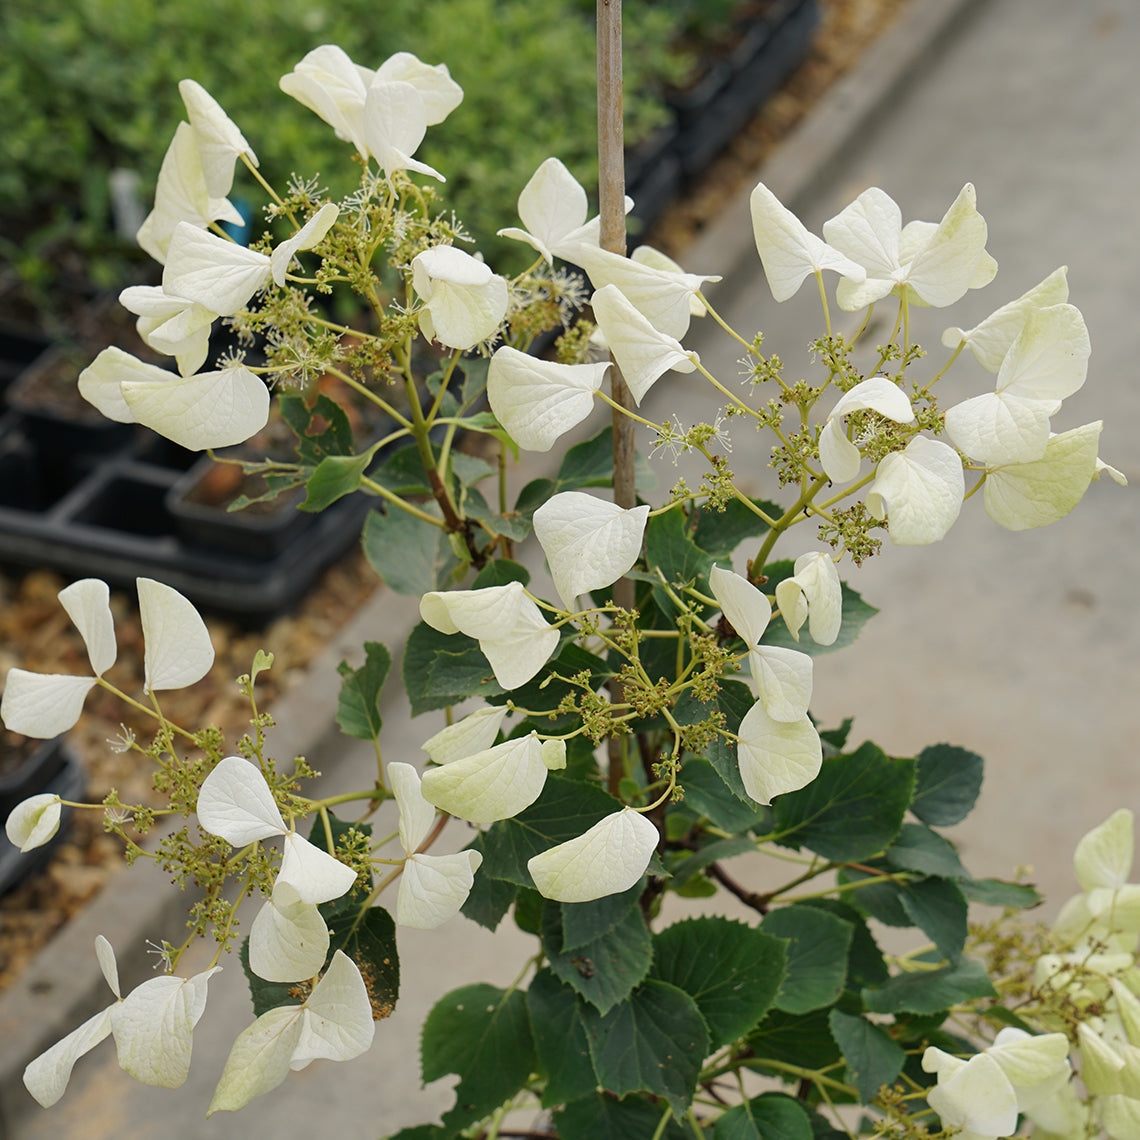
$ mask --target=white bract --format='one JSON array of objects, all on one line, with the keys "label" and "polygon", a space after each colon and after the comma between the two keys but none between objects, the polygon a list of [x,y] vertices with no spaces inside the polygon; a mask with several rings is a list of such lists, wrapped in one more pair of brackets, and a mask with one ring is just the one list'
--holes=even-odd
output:
[{"label": "white bract", "polygon": [[27,1065],[23,1077],[25,1086],[41,1105],[49,1108],[63,1096],[76,1060],[110,1035],[114,1035],[120,1067],[146,1085],[180,1088],[189,1073],[193,1031],[205,1008],[208,979],[221,968],[214,967],[187,979],[171,976],[154,977],[135,988],[124,1000],[121,995],[114,951],[102,934],[95,939],[96,955],[105,978],[117,1001],[97,1014]]},{"label": "white bract", "polygon": [[172,237],[177,226],[183,223],[202,229],[215,220],[241,226],[243,220],[239,211],[223,196],[210,196],[196,136],[190,124],[180,123],[163,160],[157,181],[154,208],[144,221],[135,237],[141,248],[160,263],[164,263]]},{"label": "white bract", "polygon": [[135,327],[145,343],[157,351],[176,358],[180,374],[184,377],[192,375],[206,361],[212,324],[218,315],[196,302],[169,294],[159,286],[130,286],[119,294],[119,303],[139,317]]},{"label": "white bract", "polygon": [[628,806],[605,817],[581,835],[547,850],[528,860],[527,867],[540,894],[555,901],[571,903],[590,901],[627,890],[642,877],[659,841],[658,829],[643,815]]},{"label": "white bract", "polygon": [[446,727],[423,743],[421,747],[435,764],[442,765],[465,757],[488,748],[494,743],[508,710],[505,705],[485,707]]},{"label": "white bract", "polygon": [[755,241],[773,297],[779,303],[793,296],[808,276],[826,269],[841,273],[845,277],[862,282],[867,272],[857,263],[808,230],[798,218],[780,202],[763,183],[758,183],[750,196],[750,207]]},{"label": "white bract", "polygon": [[994,392],[972,398],[946,410],[946,429],[953,442],[969,456],[988,465],[1031,462],[1041,457],[1049,437],[1049,419],[1061,407],[1061,401],[1078,390],[1084,383],[1091,349],[1087,329],[1079,310],[1069,304],[1059,304],[1031,311],[1001,363]]},{"label": "white bract", "polygon": [[196,302],[219,315],[234,315],[246,306],[251,298],[270,281],[272,264],[269,256],[204,231],[181,221],[174,229],[163,270],[162,287],[167,293]]},{"label": "white bract", "polygon": [[600,289],[591,298],[591,305],[607,346],[612,354],[635,401],[638,405],[655,382],[668,370],[691,374],[697,366],[698,354],[686,350],[675,338],[657,330],[626,297],[617,285],[610,284]]},{"label": "white bract", "polygon": [[805,715],[810,702],[812,687],[812,659],[807,655],[795,650],[759,644],[771,617],[771,606],[767,598],[757,587],[733,572],[714,567],[709,576],[710,587],[726,618],[748,648],[749,666],[763,707],[772,719],[781,722],[800,722]]},{"label": "white bract", "polygon": [[1049,438],[1042,455],[1036,461],[993,466],[987,469],[984,491],[984,503],[987,513],[1004,528],[1015,531],[1050,525],[1065,517],[1079,502],[1096,474],[1098,440],[1102,427],[1101,420]]},{"label": "white bract", "polygon": [[505,316],[508,303],[508,287],[505,279],[493,273],[486,264],[454,246],[445,245],[422,251],[412,261],[412,279],[415,290],[425,304],[418,312],[419,325],[425,337],[456,349],[467,350],[495,335]]},{"label": "white bract", "polygon": [[841,309],[856,311],[894,292],[917,304],[944,307],[955,303],[971,288],[980,288],[992,280],[998,266],[985,250],[988,226],[977,211],[974,187],[967,182],[939,224],[913,221],[902,227],[900,207],[878,187],[866,190],[838,215],[823,224],[823,234],[829,244],[863,268],[862,276],[844,272],[835,294]]},{"label": "white bract", "polygon": [[63,808],[58,794],[40,793],[24,800],[13,808],[5,822],[5,831],[8,839],[19,851],[25,852],[46,844],[58,832]]},{"label": "white bract", "polygon": [[194,135],[208,192],[213,197],[226,197],[232,187],[234,162],[242,154],[254,166],[258,165],[257,158],[245,137],[216,101],[200,84],[190,79],[184,79],[178,85]]},{"label": "white bract", "polygon": [[424,798],[442,811],[474,823],[489,823],[514,817],[535,801],[542,792],[549,771],[566,767],[566,742],[559,740],[540,741],[536,733],[532,732],[426,771],[420,785]]},{"label": "white bract", "polygon": [[838,636],[842,620],[842,586],[835,563],[829,555],[821,552],[809,552],[796,559],[793,568],[793,575],[777,584],[775,592],[776,600],[788,630],[795,640],[799,641],[799,629],[807,617],[812,640],[821,645],[832,645]]},{"label": "white bract", "polygon": [[639,557],[649,509],[646,505],[624,510],[610,501],[577,491],[555,494],[533,514],[535,534],[546,556],[556,588],[567,610],[573,610],[578,595],[609,586],[628,571]]},{"label": "white bract", "polygon": [[594,395],[600,388],[610,366],[608,362],[572,365],[538,359],[508,346],[501,346],[492,356],[488,372],[487,396],[495,416],[514,441],[524,450],[547,452],[556,440],[585,419],[593,408]]},{"label": "white bract", "polygon": [[891,452],[880,461],[874,482],[868,490],[865,501],[871,516],[880,519],[887,518],[890,540],[897,545],[925,545],[942,539],[959,516],[965,492],[965,483],[962,463],[957,452],[945,443],[920,435],[913,438],[902,451]]},{"label": "white bract", "polygon": [[399,812],[399,836],[406,858],[401,876],[396,906],[397,924],[419,929],[434,929],[457,915],[472,887],[474,873],[482,863],[483,855],[472,849],[442,856],[417,852],[427,837],[436,816],[436,809],[422,794],[420,776],[410,764],[391,763],[387,770],[390,785],[395,796]]},{"label": "white bract", "polygon": [[262,429],[268,421],[270,405],[268,390],[262,380],[240,364],[210,372],[181,376],[142,361],[114,346],[104,349],[80,375],[78,385],[80,394],[104,415],[121,423],[139,423],[191,451],[241,444]]},{"label": "white bract", "polygon": [[[600,223],[598,217],[588,220],[588,204],[586,191],[559,159],[550,156],[540,165],[519,195],[518,214],[526,228],[509,227],[499,230],[498,235],[525,242],[538,251],[549,264],[556,256],[573,262],[582,245],[598,247]],[[633,206],[632,200],[626,197],[626,211]]]},{"label": "white bract", "polygon": [[310,250],[314,248],[322,241],[337,219],[339,212],[338,206],[333,203],[325,203],[301,228],[295,235],[275,247],[270,257],[270,268],[273,281],[279,286],[284,285],[291,261],[298,252]]},{"label": "white bract", "polygon": [[371,1045],[375,1030],[372,1008],[365,985],[356,964],[340,950],[336,951],[328,969],[303,1003],[278,1006],[262,1015],[236,1038],[206,1115],[222,1110],[236,1110],[282,1083],[290,1070],[299,1071],[316,1059],[350,1060],[364,1053]]},{"label": "white bract", "polygon": [[442,179],[441,173],[412,157],[423,139],[427,126],[442,121],[462,99],[462,89],[452,81],[445,65],[428,66],[409,53],[398,53],[374,71],[353,63],[343,50],[333,45],[323,45],[308,53],[280,82],[280,88],[324,119],[342,140],[352,142],[363,157],[374,157],[387,175],[404,168]]},{"label": "white bract", "polygon": [[545,663],[559,643],[559,632],[545,621],[536,603],[527,596],[521,583],[516,581],[505,585],[465,591],[429,592],[420,601],[420,615],[429,626],[445,634],[462,633],[477,640],[499,683],[504,689],[514,689],[530,680]]},{"label": "white bract", "polygon": [[855,411],[870,410],[898,423],[912,423],[915,418],[909,398],[894,382],[884,376],[874,376],[858,383],[838,400],[828,415],[819,439],[819,452],[821,464],[829,479],[836,483],[848,482],[858,477],[861,461],[859,449],[847,436],[843,417]]},{"label": "white bract", "polygon": [[780,721],[773,718],[765,709],[762,701],[757,701],[743,718],[738,729],[738,766],[744,789],[751,798],[761,805],[769,804],[775,796],[804,787],[818,775],[822,764],[822,745],[816,730],[807,714],[795,721]]},{"label": "white bract", "polygon": [[[14,668],[8,672],[0,708],[0,716],[8,730],[39,738],[51,738],[72,728],[78,719],[87,693],[116,660],[116,645],[107,584],[97,579],[82,579],[59,592],[59,599],[84,640],[95,676],[41,674]],[[148,692],[185,687],[203,678],[213,664],[214,652],[207,627],[189,601],[172,588],[150,579],[136,578],[144,637],[144,685]]]}]

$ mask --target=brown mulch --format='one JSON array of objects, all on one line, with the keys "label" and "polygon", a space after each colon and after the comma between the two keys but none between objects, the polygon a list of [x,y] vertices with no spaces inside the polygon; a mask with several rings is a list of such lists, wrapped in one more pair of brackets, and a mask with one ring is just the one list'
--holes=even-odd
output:
[{"label": "brown mulch", "polygon": [[[721,211],[723,204],[749,183],[770,151],[812,107],[827,87],[852,66],[867,45],[889,25],[910,0],[821,0],[825,16],[808,59],[710,166],[698,186],[691,187],[646,236],[650,242],[675,258]],[[231,742],[245,731],[248,710],[233,681],[248,670],[258,648],[275,654],[274,668],[259,678],[259,704],[263,709],[325,646],[377,587],[375,576],[358,550],[327,571],[297,610],[254,633],[222,621],[207,619],[218,658],[206,679],[191,688],[163,695],[162,709],[171,720],[189,727],[217,723]],[[124,865],[118,840],[102,832],[99,812],[80,812],[46,868],[0,899],[0,990],[7,987],[42,945]],[[66,582],[55,574],[37,570],[21,578],[0,574],[0,676],[12,665],[40,671],[87,673],[85,647],[55,597]],[[83,758],[89,775],[88,802],[98,802],[115,786],[124,802],[144,802],[151,796],[150,775],[130,752],[117,752],[108,744],[121,734],[123,724],[146,738],[148,723],[98,688],[88,699],[84,717],[70,736]],[[141,690],[141,632],[133,597],[118,593],[111,595],[121,653],[107,679],[133,696]]]}]

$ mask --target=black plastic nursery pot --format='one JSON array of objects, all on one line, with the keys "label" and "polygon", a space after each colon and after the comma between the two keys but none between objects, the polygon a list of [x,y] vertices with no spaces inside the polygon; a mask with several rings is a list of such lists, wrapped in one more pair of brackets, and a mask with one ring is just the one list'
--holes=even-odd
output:
[{"label": "black plastic nursery pot", "polygon": [[[59,795],[62,800],[77,801],[83,799],[86,779],[78,757],[62,736],[46,741],[39,741],[0,731],[0,817],[5,819],[18,804],[31,796],[44,793]],[[8,839],[6,834],[0,833],[0,894],[9,890],[46,863],[52,851],[66,835],[71,809],[64,807],[59,831],[48,843],[22,854]]]}]

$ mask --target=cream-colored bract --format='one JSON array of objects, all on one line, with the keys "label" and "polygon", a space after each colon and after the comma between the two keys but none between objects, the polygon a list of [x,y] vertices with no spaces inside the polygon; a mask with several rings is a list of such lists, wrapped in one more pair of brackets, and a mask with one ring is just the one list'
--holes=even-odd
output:
[{"label": "cream-colored bract", "polygon": [[806,553],[797,558],[793,566],[793,575],[777,584],[775,592],[776,601],[789,632],[798,641],[800,628],[807,617],[811,637],[819,645],[832,645],[837,638],[842,622],[842,586],[834,560],[826,553],[816,551]]},{"label": "cream-colored bract", "polygon": [[220,1110],[236,1110],[279,1085],[291,1071],[301,1070],[315,1059],[350,1060],[364,1053],[371,1045],[375,1031],[372,1009],[365,984],[355,963],[338,949],[327,971],[302,1004],[278,1006],[265,1013],[239,1035],[233,1046],[207,1112],[207,1117]]},{"label": "cream-colored bract", "polygon": [[586,902],[624,891],[633,886],[643,875],[659,839],[656,827],[640,813],[628,806],[605,817],[581,835],[530,858],[527,866],[536,887],[544,897],[561,902]]},{"label": "cream-colored bract", "polygon": [[508,303],[508,287],[505,279],[493,273],[485,263],[453,246],[443,245],[419,253],[412,261],[412,280],[416,292],[424,303],[419,312],[419,324],[424,335],[454,349],[467,350],[495,336],[505,316]]},{"label": "cream-colored bract", "polygon": [[183,79],[178,86],[194,135],[208,192],[211,196],[221,198],[229,194],[233,182],[234,162],[243,154],[254,167],[258,165],[257,157],[242,133],[212,96],[199,84],[191,79]]},{"label": "cream-colored bract", "polygon": [[5,832],[9,841],[22,853],[46,844],[59,831],[62,809],[60,798],[57,794],[41,793],[24,800],[14,807],[5,821]]},{"label": "cream-colored bract", "polygon": [[434,929],[457,915],[472,887],[474,874],[481,864],[484,856],[478,851],[468,850],[442,855],[419,854],[418,849],[427,837],[437,811],[422,795],[419,775],[410,764],[393,763],[388,766],[388,777],[399,809],[399,835],[405,856],[396,905],[397,924],[419,929]]},{"label": "cream-colored bract", "polygon": [[120,994],[114,953],[108,941],[100,934],[96,940],[96,952],[100,967],[117,1000],[111,1006],[91,1018],[27,1065],[22,1078],[29,1092],[43,1107],[50,1107],[64,1095],[75,1061],[110,1035],[114,1035],[120,1067],[147,1085],[177,1088],[184,1083],[189,1071],[193,1030],[204,1012],[209,978],[221,968],[214,967],[187,979],[174,976],[153,977],[122,998]]},{"label": "cream-colored bract", "polygon": [[738,729],[738,766],[743,785],[748,795],[759,804],[769,804],[775,796],[804,787],[818,775],[822,764],[822,746],[818,735],[807,714],[793,722],[777,721],[766,711],[762,702],[757,701],[742,720]]},{"label": "cream-colored bract", "polygon": [[[107,584],[97,579],[81,579],[62,590],[58,597],[84,639],[95,676],[79,676],[35,673],[19,669],[9,669],[0,706],[0,718],[9,730],[45,740],[73,727],[81,713],[85,696],[115,660],[116,646]],[[184,687],[196,682],[209,671],[215,656],[207,629],[191,603],[174,589],[149,579],[139,578],[137,584],[144,639],[144,685],[149,692]]]},{"label": "cream-colored bract", "polygon": [[488,372],[487,396],[495,416],[514,441],[524,450],[547,452],[556,440],[588,417],[593,407],[594,393],[598,391],[610,366],[608,362],[573,365],[541,360],[507,346],[501,346],[492,356]]},{"label": "cream-colored bract", "polygon": [[869,489],[865,499],[868,510],[873,517],[887,520],[890,539],[896,545],[924,545],[941,540],[956,520],[960,512],[965,492],[965,482],[962,462],[957,452],[945,443],[920,435],[913,438],[903,450],[889,453],[880,461],[874,482]]},{"label": "cream-colored bract", "polygon": [[631,568],[639,556],[649,510],[647,505],[624,509],[611,502],[583,492],[572,491],[555,494],[535,512],[533,518],[535,534],[545,554],[557,590],[567,610],[572,610],[579,595],[611,585]]},{"label": "cream-colored bract", "polygon": [[819,439],[819,454],[821,464],[830,481],[837,483],[849,482],[859,475],[861,457],[858,447],[847,438],[843,417],[852,412],[860,410],[872,410],[898,423],[911,423],[915,419],[909,398],[895,383],[885,376],[874,376],[858,383],[839,399],[829,413]]}]

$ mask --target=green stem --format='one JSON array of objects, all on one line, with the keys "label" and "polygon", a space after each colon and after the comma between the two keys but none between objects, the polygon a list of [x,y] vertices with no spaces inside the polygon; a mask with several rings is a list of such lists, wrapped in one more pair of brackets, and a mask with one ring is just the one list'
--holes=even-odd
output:
[{"label": "green stem", "polygon": [[442,529],[447,529],[446,523],[440,518],[432,515],[409,503],[367,476],[361,476],[361,485],[393,505],[421,520]]}]

